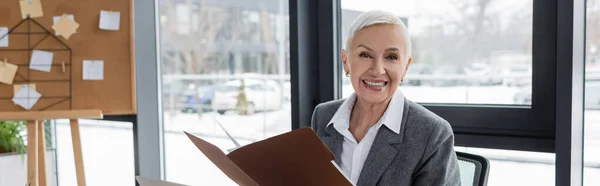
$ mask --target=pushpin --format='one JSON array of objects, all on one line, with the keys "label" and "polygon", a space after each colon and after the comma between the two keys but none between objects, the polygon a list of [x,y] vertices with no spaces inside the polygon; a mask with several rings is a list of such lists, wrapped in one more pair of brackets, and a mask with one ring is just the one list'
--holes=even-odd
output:
[{"label": "pushpin", "polygon": [[109,11],[109,14],[112,14],[113,11]]},{"label": "pushpin", "polygon": [[64,61],[60,64],[62,64],[62,72],[65,73],[66,71],[65,62]]}]

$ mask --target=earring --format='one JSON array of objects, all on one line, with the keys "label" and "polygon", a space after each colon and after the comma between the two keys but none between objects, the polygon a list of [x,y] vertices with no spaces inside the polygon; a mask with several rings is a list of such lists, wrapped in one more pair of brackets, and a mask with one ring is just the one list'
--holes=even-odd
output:
[{"label": "earring", "polygon": [[345,73],[346,77],[349,77],[350,76],[348,72]]}]

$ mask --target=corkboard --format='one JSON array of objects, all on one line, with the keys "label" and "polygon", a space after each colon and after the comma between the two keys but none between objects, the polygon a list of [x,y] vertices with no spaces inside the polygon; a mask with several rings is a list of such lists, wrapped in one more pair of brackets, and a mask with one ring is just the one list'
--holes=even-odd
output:
[{"label": "corkboard", "polygon": [[[36,90],[43,95],[31,110],[35,111],[44,110],[66,110],[101,109],[105,115],[126,114],[136,114],[134,50],[133,33],[133,0],[41,0],[44,16],[29,21],[22,19],[18,0],[1,0],[0,5],[0,27],[14,28],[9,35],[9,48],[0,48],[0,59],[7,58],[10,63],[19,65],[18,74],[13,84],[21,84],[32,83],[36,84]],[[52,27],[53,22],[52,17],[71,13],[80,25],[76,33],[66,40],[61,36],[55,36]],[[32,46],[37,49],[54,52],[51,72],[45,72],[32,70],[28,67]],[[82,80],[83,60],[104,60],[104,80],[94,81]],[[120,31],[109,31],[99,29],[100,10],[117,11],[121,13],[120,26]],[[14,94],[12,85],[0,84],[0,112],[27,111],[13,103],[11,99]],[[63,73],[63,62],[66,69]]]}]

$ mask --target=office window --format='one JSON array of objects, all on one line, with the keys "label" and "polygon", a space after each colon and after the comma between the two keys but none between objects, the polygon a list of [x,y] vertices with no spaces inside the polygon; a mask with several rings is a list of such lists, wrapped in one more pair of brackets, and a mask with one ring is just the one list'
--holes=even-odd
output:
[{"label": "office window", "polygon": [[198,150],[184,134],[183,131],[192,133],[226,150],[235,146],[225,134],[220,124],[241,144],[247,144],[291,130],[290,83],[289,66],[289,33],[288,0],[201,0],[191,1],[169,0],[159,0],[160,28],[159,34],[161,47],[160,56],[162,68],[162,84],[166,180],[189,185],[235,185]]},{"label": "office window", "polygon": [[[83,163],[84,165],[86,184],[90,186],[121,185],[134,185],[135,169],[134,157],[133,128],[132,124],[127,122],[119,122],[100,120],[90,120],[80,119],[79,124]],[[69,120],[62,119],[58,120],[51,120],[45,121],[46,147],[46,182],[48,186],[64,186],[77,185],[77,179],[73,149],[73,145]],[[2,154],[0,157],[0,185],[27,185],[27,159],[25,154],[21,155],[17,153],[13,154]],[[22,130],[23,136],[27,135],[25,129]]]},{"label": "office window", "polygon": [[586,51],[585,90],[585,102],[584,145],[584,182],[585,186],[597,185],[600,181],[597,175],[600,175],[600,50],[600,0],[587,0]]},{"label": "office window", "polygon": [[[83,120],[79,120],[82,149],[87,186],[121,185],[134,185],[135,170],[134,155],[133,128],[132,123],[97,120]],[[55,121],[56,135],[56,155],[58,182],[58,186],[77,185],[77,181],[69,120],[60,119]]]},{"label": "office window", "polygon": [[[554,118],[548,116],[556,113],[557,59],[557,39],[556,34],[559,28],[557,22],[558,4],[531,0],[451,0],[399,1],[383,0],[367,3],[351,0],[341,0],[340,5],[340,32],[342,36],[340,43],[344,47],[349,25],[362,12],[375,9],[386,10],[396,15],[407,24],[413,46],[413,60],[408,70],[404,83],[400,83],[399,88],[408,99],[419,103],[450,122],[456,135],[457,144],[466,146],[549,152],[554,152],[555,125]],[[346,97],[353,92],[352,86],[341,72],[341,96]],[[424,69],[422,74],[413,74],[420,69]]]},{"label": "office window", "polygon": [[[414,101],[422,103],[496,104],[531,105],[532,98],[532,36],[533,0],[407,0],[403,1],[391,0],[366,1],[354,0],[341,0],[342,46],[346,46],[346,39],[349,27],[353,20],[362,12],[374,9],[389,11],[401,18],[407,26],[411,35],[413,60],[407,72],[405,82],[399,85],[406,97]],[[342,97],[346,97],[354,92],[350,83],[344,75],[342,83]]]}]

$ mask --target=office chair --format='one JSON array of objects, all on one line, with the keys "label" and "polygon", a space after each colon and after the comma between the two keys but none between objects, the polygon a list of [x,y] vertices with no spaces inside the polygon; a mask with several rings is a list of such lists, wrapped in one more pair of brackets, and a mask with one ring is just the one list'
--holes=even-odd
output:
[{"label": "office chair", "polygon": [[461,152],[456,152],[459,162],[459,166],[462,186],[487,186],[487,180],[489,169],[489,161],[484,157],[477,155]]}]

